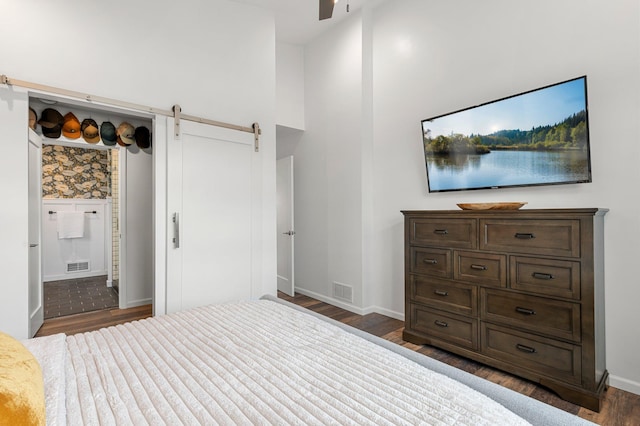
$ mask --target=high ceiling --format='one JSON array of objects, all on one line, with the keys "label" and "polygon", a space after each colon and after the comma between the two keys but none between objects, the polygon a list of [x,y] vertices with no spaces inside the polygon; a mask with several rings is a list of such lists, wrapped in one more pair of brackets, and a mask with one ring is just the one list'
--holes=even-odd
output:
[{"label": "high ceiling", "polygon": [[273,11],[275,16],[276,40],[280,42],[303,45],[330,28],[348,16],[346,9],[347,3],[351,14],[361,8],[367,0],[341,0],[335,5],[332,18],[321,21],[318,20],[319,8],[319,0],[233,0],[239,2],[265,8]]}]

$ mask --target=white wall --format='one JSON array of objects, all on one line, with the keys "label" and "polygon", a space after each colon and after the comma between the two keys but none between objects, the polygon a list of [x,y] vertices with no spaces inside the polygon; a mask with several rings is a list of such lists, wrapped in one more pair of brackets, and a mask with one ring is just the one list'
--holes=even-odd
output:
[{"label": "white wall", "polygon": [[[17,79],[165,109],[177,103],[184,113],[247,126],[258,121],[262,130],[258,168],[262,191],[261,205],[260,274],[263,293],[276,294],[275,183],[275,25],[272,13],[260,8],[224,0],[201,0],[141,2],[114,0],[107,5],[91,6],[80,0],[61,0],[54,3],[31,0],[8,0],[0,16],[0,40],[1,74]],[[0,236],[1,257],[0,270],[20,268],[25,271],[10,274],[11,283],[4,280],[0,284],[0,313],[5,305],[22,298],[22,291],[11,289],[11,298],[5,299],[4,287],[26,288],[27,278],[27,214],[27,145],[12,146],[26,140],[27,108],[23,104],[24,112],[18,111],[8,118],[21,117],[23,122],[10,133],[2,115],[2,180],[7,184],[9,174],[16,177],[2,197],[16,209],[0,217],[15,222],[15,229]],[[15,335],[24,336],[27,332],[15,331]],[[10,101],[0,98],[6,108]],[[5,315],[22,317],[11,312]]]},{"label": "white wall", "polygon": [[[110,200],[104,199],[85,200],[81,199],[43,199],[42,204],[42,241],[42,268],[43,282],[107,275],[109,267],[107,263],[107,250],[111,248],[110,234],[110,215],[111,205]],[[85,214],[84,225],[84,234],[82,238],[58,239],[58,213],[64,211],[97,212]],[[67,272],[67,262],[89,261],[89,270],[83,271]],[[57,213],[49,214],[49,210]]]},{"label": "white wall", "polygon": [[[18,90],[3,90],[0,86],[0,102],[4,107],[0,109],[0,119],[2,155],[0,155],[0,169],[4,178],[0,180],[0,189],[3,199],[3,205],[12,207],[0,209],[0,220],[2,232],[0,236],[0,269],[3,275],[0,281],[0,324],[2,324],[2,331],[13,336],[27,337],[28,333],[28,249],[29,245],[28,234],[28,129],[26,125],[28,118],[28,98],[26,92]],[[23,143],[11,143],[19,140]],[[21,317],[24,321],[16,321]],[[15,161],[20,158],[24,161]]]},{"label": "white wall", "polygon": [[305,123],[304,106],[304,49],[300,46],[284,43],[276,43],[276,124],[279,126],[284,126],[295,129],[304,130]]},{"label": "white wall", "polygon": [[[612,385],[640,394],[640,373],[636,354],[640,352],[640,315],[635,307],[640,296],[637,274],[635,241],[640,241],[640,221],[636,215],[640,202],[633,189],[638,181],[640,92],[640,12],[637,0],[602,2],[580,0],[521,2],[506,0],[427,2],[420,0],[388,0],[364,16],[363,28],[372,27],[371,45],[364,38],[363,53],[372,48],[372,68],[359,70],[353,59],[359,54],[339,55],[358,36],[345,30],[348,23],[308,45],[305,50],[307,131],[295,153],[297,164],[309,170],[296,171],[296,223],[306,220],[305,230],[314,238],[297,235],[296,268],[299,286],[330,300],[326,282],[344,277],[357,280],[358,271],[345,271],[336,266],[334,254],[353,258],[355,269],[360,251],[350,239],[361,236],[343,231],[361,226],[368,215],[349,203],[338,203],[357,192],[372,193],[371,260],[363,262],[368,279],[361,287],[372,296],[363,304],[356,300],[355,309],[375,309],[401,318],[404,310],[403,243],[402,209],[457,209],[456,202],[528,201],[528,208],[575,207],[603,207],[611,209],[605,218],[607,363]],[[422,149],[420,123],[422,119],[586,74],[588,87],[593,183],[585,184],[428,194]],[[352,122],[358,113],[340,108],[359,96],[354,85],[344,85],[345,70],[352,65],[364,76],[372,73],[372,154],[368,162],[366,148],[362,151],[363,170],[371,166],[371,180],[345,171],[357,163],[351,142],[358,139]],[[333,109],[339,109],[343,117],[333,117]],[[361,111],[367,118],[366,101]],[[339,216],[344,222],[335,227]]]},{"label": "white wall", "polygon": [[340,23],[333,32],[316,40],[305,47],[305,100],[306,130],[302,136],[295,152],[296,159],[294,177],[296,187],[295,194],[296,239],[295,252],[296,287],[313,296],[330,295],[331,283],[336,282],[353,287],[354,304],[360,307],[362,298],[361,247],[361,132],[362,115],[361,111],[362,85],[361,55],[362,31],[360,15],[356,13],[349,19]]},{"label": "white wall", "polygon": [[304,85],[304,50],[302,46],[285,43],[276,43],[276,50],[276,154],[276,158],[280,159],[292,155],[295,151],[305,128]]}]

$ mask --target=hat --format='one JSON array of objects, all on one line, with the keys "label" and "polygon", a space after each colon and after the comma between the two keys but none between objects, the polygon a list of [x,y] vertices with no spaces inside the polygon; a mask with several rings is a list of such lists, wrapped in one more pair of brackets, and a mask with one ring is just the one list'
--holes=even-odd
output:
[{"label": "hat", "polygon": [[92,119],[89,118],[82,121],[81,128],[82,136],[86,142],[92,144],[99,143],[100,139],[98,124]]},{"label": "hat", "polygon": [[137,146],[142,149],[151,147],[151,141],[150,132],[148,128],[144,126],[140,126],[135,129],[135,138]]},{"label": "hat", "polygon": [[101,124],[100,129],[100,136],[104,144],[108,146],[112,146],[116,144],[117,140],[116,129],[114,125],[108,121],[106,121]]},{"label": "hat", "polygon": [[64,123],[64,119],[62,115],[56,110],[51,108],[47,108],[42,111],[42,117],[37,123],[41,125],[42,129],[43,136],[50,138],[56,138],[60,137],[63,123]]},{"label": "hat", "polygon": [[81,134],[81,124],[77,118],[72,112],[68,112],[64,117],[64,123],[62,127],[62,134],[66,137],[72,139],[76,139],[80,138]]},{"label": "hat", "polygon": [[117,137],[117,143],[122,146],[127,146],[135,143],[135,128],[130,124],[126,122],[122,122],[118,127],[116,131]]},{"label": "hat", "polygon": [[30,107],[29,108],[29,128],[33,129],[31,130],[36,130],[37,115],[34,109]]}]

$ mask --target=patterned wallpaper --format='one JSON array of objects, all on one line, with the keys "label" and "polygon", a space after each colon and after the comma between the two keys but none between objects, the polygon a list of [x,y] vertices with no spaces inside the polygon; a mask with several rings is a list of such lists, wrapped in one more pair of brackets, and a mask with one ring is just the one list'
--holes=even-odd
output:
[{"label": "patterned wallpaper", "polygon": [[111,195],[110,159],[108,150],[101,150],[60,146],[56,145],[43,145],[42,152],[42,161],[43,179],[42,184],[43,198],[51,199],[60,198],[103,199]]}]

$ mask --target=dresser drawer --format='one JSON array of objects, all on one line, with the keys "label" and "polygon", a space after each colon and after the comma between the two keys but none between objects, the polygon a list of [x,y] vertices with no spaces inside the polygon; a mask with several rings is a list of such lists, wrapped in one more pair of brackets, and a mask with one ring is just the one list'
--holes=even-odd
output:
[{"label": "dresser drawer", "polygon": [[480,219],[480,248],[484,250],[501,251],[510,251],[518,253],[528,253],[553,256],[580,257],[580,220],[544,219]]},{"label": "dresser drawer", "polygon": [[579,300],[581,296],[580,281],[580,262],[534,258],[515,256],[511,256],[510,261],[510,287],[514,289],[545,295],[568,298]]},{"label": "dresser drawer", "polygon": [[443,218],[445,219],[431,218],[427,219],[421,218],[410,218],[408,224],[409,240],[410,244],[416,244],[445,247],[473,249],[477,248],[477,221],[474,219],[457,219]]},{"label": "dresser drawer", "polygon": [[477,320],[441,311],[434,310],[413,304],[411,307],[410,327],[416,331],[457,346],[478,350],[478,324]]},{"label": "dresser drawer", "polygon": [[490,324],[483,323],[481,329],[481,352],[490,357],[510,363],[518,367],[524,368],[558,379],[580,384],[581,378],[581,346],[570,344],[529,334]]},{"label": "dresser drawer", "polygon": [[481,293],[481,319],[486,321],[499,322],[507,325],[514,326],[555,337],[567,339],[576,342],[580,342],[581,335],[580,324],[580,304],[534,296],[511,293],[507,291],[482,288]]},{"label": "dresser drawer", "polygon": [[457,280],[481,284],[487,286],[502,287],[506,287],[507,278],[506,267],[506,256],[502,255],[473,252],[454,251],[454,278]]},{"label": "dresser drawer", "polygon": [[450,278],[452,274],[451,250],[418,247],[410,247],[410,272],[445,278]]},{"label": "dresser drawer", "polygon": [[411,300],[431,307],[447,311],[468,315],[477,316],[477,286],[471,285],[460,284],[435,278],[428,278],[417,275],[411,275],[409,287]]}]

